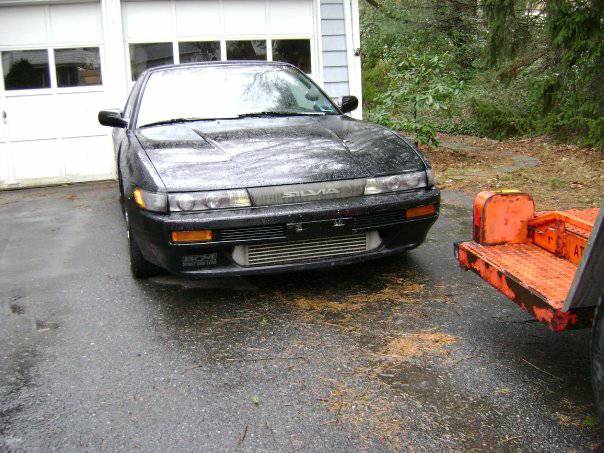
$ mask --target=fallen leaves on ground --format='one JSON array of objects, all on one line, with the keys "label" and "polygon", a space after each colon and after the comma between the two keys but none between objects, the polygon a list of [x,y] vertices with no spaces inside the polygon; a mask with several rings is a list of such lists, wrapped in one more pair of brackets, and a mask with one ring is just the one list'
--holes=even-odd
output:
[{"label": "fallen leaves on ground", "polygon": [[424,331],[425,332],[405,333],[391,340],[382,351],[383,355],[389,358],[398,359],[417,358],[427,354],[444,356],[450,353],[448,346],[456,343],[457,339],[453,336],[442,332]]},{"label": "fallen leaves on ground", "polygon": [[555,143],[547,137],[509,139],[501,141],[468,136],[442,135],[438,136],[442,144],[438,148],[424,150],[429,158],[435,170],[438,186],[443,189],[460,190],[472,195],[482,190],[517,189],[531,194],[536,202],[538,210],[598,207],[602,204],[604,195],[604,153],[599,150]]},{"label": "fallen leaves on ground", "polygon": [[598,417],[594,415],[593,404],[577,404],[564,398],[560,403],[560,408],[554,415],[559,424],[563,426],[570,427],[593,429],[598,428],[599,424]]},{"label": "fallen leaves on ground", "polygon": [[427,295],[425,282],[417,282],[417,278],[408,276],[402,277],[392,274],[385,274],[379,278],[381,284],[379,288],[367,288],[360,284],[353,288],[352,294],[344,298],[339,295],[337,291],[325,291],[317,290],[312,287],[290,288],[276,290],[266,295],[281,302],[291,304],[299,309],[306,311],[332,313],[350,313],[357,312],[372,304],[387,302],[395,303],[418,302]]}]

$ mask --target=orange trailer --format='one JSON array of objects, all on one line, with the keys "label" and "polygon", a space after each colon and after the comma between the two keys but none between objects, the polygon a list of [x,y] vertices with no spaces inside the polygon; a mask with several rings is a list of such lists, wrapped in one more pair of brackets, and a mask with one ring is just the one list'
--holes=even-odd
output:
[{"label": "orange trailer", "polygon": [[455,255],[463,269],[473,271],[534,317],[555,331],[592,327],[592,374],[598,409],[604,421],[604,308],[600,308],[604,293],[604,231],[603,219],[604,209],[597,209],[538,212],[530,195],[516,191],[486,192],[478,193],[474,201],[473,240],[454,244]]}]

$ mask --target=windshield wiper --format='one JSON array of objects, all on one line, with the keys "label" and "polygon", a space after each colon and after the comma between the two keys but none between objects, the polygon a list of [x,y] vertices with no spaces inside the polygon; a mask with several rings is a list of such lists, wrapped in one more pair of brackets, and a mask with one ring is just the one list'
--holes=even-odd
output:
[{"label": "windshield wiper", "polygon": [[239,114],[238,116],[239,118],[254,117],[260,117],[283,116],[323,116],[326,114],[323,112],[307,112],[285,111],[262,111],[260,112],[254,112]]},{"label": "windshield wiper", "polygon": [[306,112],[284,111],[264,111],[260,112],[253,112],[240,114],[231,117],[213,118],[175,118],[148,123],[138,127],[140,128],[153,127],[153,126],[166,125],[191,122],[206,121],[225,120],[252,117],[260,117],[283,116],[305,116],[309,115],[316,116],[323,116],[327,113],[321,112]]},{"label": "windshield wiper", "polygon": [[161,125],[166,125],[173,124],[190,122],[205,121],[212,121],[224,119],[235,119],[238,117],[234,117],[218,118],[176,118],[148,123],[138,127],[143,128]]}]

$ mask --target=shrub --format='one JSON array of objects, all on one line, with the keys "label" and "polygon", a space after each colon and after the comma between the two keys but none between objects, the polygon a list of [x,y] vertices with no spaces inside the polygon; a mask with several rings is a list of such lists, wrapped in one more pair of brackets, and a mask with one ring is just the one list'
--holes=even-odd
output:
[{"label": "shrub", "polygon": [[526,118],[522,118],[519,114],[504,103],[483,99],[473,98],[470,102],[472,113],[476,120],[480,134],[500,140],[508,137],[525,133],[527,130],[527,122]]},{"label": "shrub", "polygon": [[604,117],[600,117],[592,120],[588,120],[588,132],[586,138],[585,144],[592,147],[604,150]]},{"label": "shrub", "polygon": [[448,110],[450,101],[459,90],[461,83],[453,79],[447,70],[446,56],[431,55],[426,53],[422,54],[412,54],[398,48],[391,49],[383,66],[389,68],[386,77],[386,88],[382,93],[375,96],[373,100],[376,104],[371,115],[371,119],[385,125],[415,134],[418,142],[432,146],[438,144],[435,125],[430,121],[431,113]]}]

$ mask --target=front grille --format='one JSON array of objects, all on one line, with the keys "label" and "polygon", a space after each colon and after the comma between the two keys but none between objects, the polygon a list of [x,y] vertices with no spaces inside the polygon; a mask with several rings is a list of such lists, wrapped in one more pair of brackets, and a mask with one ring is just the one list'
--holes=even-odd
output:
[{"label": "front grille", "polygon": [[402,210],[365,215],[356,217],[353,220],[353,230],[368,229],[376,229],[403,223],[405,222],[405,212]]},{"label": "front grille", "polygon": [[263,240],[284,239],[286,238],[285,227],[282,223],[278,225],[273,225],[249,227],[222,229],[217,231],[218,240],[223,241],[244,241]]},{"label": "front grille", "polygon": [[310,240],[242,246],[238,246],[233,256],[238,264],[250,266],[262,266],[314,261],[328,258],[348,256],[366,252],[368,248],[368,234],[356,234],[345,236]]},{"label": "front grille", "polygon": [[[282,224],[272,225],[222,229],[216,230],[217,240],[220,241],[242,242],[249,241],[272,240],[286,239],[286,225]],[[405,214],[403,210],[398,210],[353,217],[353,230],[375,230],[403,223],[405,222]]]}]

